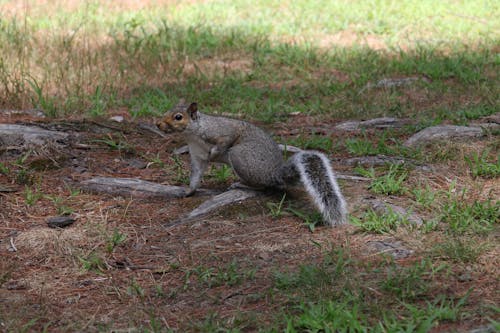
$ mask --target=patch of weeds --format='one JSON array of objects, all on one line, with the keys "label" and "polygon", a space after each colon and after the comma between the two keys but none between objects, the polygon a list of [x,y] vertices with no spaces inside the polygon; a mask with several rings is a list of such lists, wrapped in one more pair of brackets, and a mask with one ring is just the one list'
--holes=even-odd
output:
[{"label": "patch of weeds", "polygon": [[470,232],[479,233],[484,233],[492,230],[494,225],[499,223],[500,219],[500,201],[494,202],[490,200],[484,202],[476,201],[469,203],[465,201],[463,195],[461,197],[451,198],[445,203],[441,213],[440,220],[448,225],[451,232],[461,234]]},{"label": "patch of weeds", "polygon": [[25,186],[24,195],[25,201],[28,206],[32,206],[41,199],[41,198],[45,195],[39,191],[41,190],[37,187],[36,186],[33,190],[30,186]]},{"label": "patch of weeds", "polygon": [[69,193],[70,198],[71,197],[75,197],[77,196],[81,193],[80,189],[71,187],[71,186],[66,185],[65,187],[66,187]]},{"label": "patch of weeds", "polygon": [[378,194],[393,195],[397,195],[402,194],[407,191],[403,184],[408,175],[407,171],[401,166],[393,164],[385,175],[376,178],[372,180],[371,184],[369,185],[369,189]]},{"label": "patch of weeds", "polygon": [[15,160],[13,164],[16,166],[21,167],[25,167],[25,164],[28,158],[31,156],[32,152],[30,149],[29,151],[19,157]]},{"label": "patch of weeds", "polygon": [[135,278],[130,282],[130,284],[127,288],[127,294],[131,296],[137,296],[142,299],[143,298],[145,297],[145,291],[143,287],[137,282]]},{"label": "patch of weeds", "polygon": [[241,329],[245,329],[247,325],[244,321],[236,320],[236,318],[232,317],[231,320],[221,318],[217,312],[212,312],[207,315],[203,321],[191,323],[191,328],[189,331],[199,332],[214,333],[234,333],[241,332]]},{"label": "patch of weeds", "polygon": [[283,207],[286,196],[286,192],[282,197],[279,203],[271,202],[267,202],[266,205],[268,207],[270,214],[272,218],[278,218],[282,216],[284,210]]},{"label": "patch of weeds", "polygon": [[308,298],[327,297],[342,291],[353,279],[351,266],[353,262],[348,253],[342,248],[335,248],[325,254],[322,262],[315,264],[304,264],[299,267],[298,271],[293,272],[287,271],[276,271],[273,275],[275,288],[288,292],[292,295],[297,293]]},{"label": "patch of weeds", "polygon": [[109,104],[111,104],[114,98],[114,94],[108,95],[104,95],[102,86],[98,84],[95,88],[94,93],[89,96],[90,106],[88,110],[88,114],[93,117],[104,116]]},{"label": "patch of weeds", "polygon": [[175,181],[182,184],[189,184],[189,176],[187,171],[181,159],[178,155],[172,155],[172,157],[170,158],[173,163],[173,167],[175,175]]},{"label": "patch of weeds", "polygon": [[469,157],[465,157],[465,160],[470,169],[471,173],[474,178],[480,177],[487,178],[497,178],[500,174],[500,155],[498,155],[496,163],[487,162],[489,161],[487,159],[489,152],[488,150],[484,150],[480,156],[478,153],[474,153]]},{"label": "patch of weeds", "polygon": [[46,116],[51,117],[56,117],[58,114],[54,97],[47,96],[44,92],[43,87],[39,85],[39,83],[33,78],[27,79],[27,81],[31,88],[34,95],[32,98],[32,102],[35,107],[42,110]]},{"label": "patch of weeds", "polygon": [[0,174],[7,175],[10,173],[10,170],[4,163],[0,162]]},{"label": "patch of weeds", "polygon": [[112,235],[108,237],[106,244],[106,249],[108,253],[112,253],[115,248],[125,242],[127,238],[127,235],[123,233],[119,232],[119,230],[115,228]]},{"label": "patch of weeds", "polygon": [[477,105],[469,107],[453,112],[450,111],[446,113],[450,119],[455,123],[453,124],[462,125],[467,125],[470,120],[474,120],[491,115],[499,111],[494,106],[490,105]]},{"label": "patch of weeds", "polygon": [[228,181],[231,178],[232,174],[232,168],[226,164],[222,164],[218,166],[212,165],[210,175],[218,182],[224,183]]},{"label": "patch of weeds", "polygon": [[328,271],[326,266],[310,264],[300,265],[298,272],[282,272],[278,271],[274,273],[274,283],[275,287],[281,290],[293,290],[297,289],[306,290],[312,290],[325,288],[333,280],[334,276]]},{"label": "patch of weeds", "polygon": [[405,225],[409,224],[406,218],[394,212],[387,206],[387,213],[379,214],[372,209],[368,210],[361,218],[357,218],[352,215],[350,219],[350,223],[361,228],[361,230],[365,232],[381,234],[388,233],[397,229],[397,227],[401,225]]},{"label": "patch of weeds", "polygon": [[255,270],[249,270],[245,272],[241,272],[237,261],[233,260],[233,261],[223,267],[219,267],[216,269],[212,267],[199,266],[190,271],[186,272],[186,282],[192,274],[196,274],[198,281],[210,288],[216,287],[224,285],[229,286],[233,286],[241,284],[245,279],[253,279],[255,275]]},{"label": "patch of weeds", "polygon": [[330,151],[333,146],[333,142],[331,138],[326,136],[319,135],[313,134],[314,135],[307,136],[303,135],[299,135],[296,137],[287,141],[288,145],[296,146],[306,150],[313,150]]},{"label": "patch of weeds", "polygon": [[18,158],[13,162],[13,165],[17,167],[16,173],[15,180],[16,183],[22,185],[29,185],[33,184],[34,180],[33,170],[26,165],[26,163],[27,159],[31,156],[32,152],[31,150],[30,150]]},{"label": "patch of weeds", "polygon": [[430,163],[438,163],[448,161],[452,161],[457,160],[461,155],[462,157],[463,149],[452,142],[444,142],[442,141],[438,143],[428,144],[424,146],[426,153],[422,155],[424,161]]},{"label": "patch of weeds", "polygon": [[40,319],[41,318],[34,318],[30,320],[20,328],[19,332],[22,333],[31,332],[33,329],[35,325]]},{"label": "patch of weeds", "polygon": [[420,206],[424,208],[429,209],[435,204],[438,194],[437,192],[432,190],[428,184],[427,185],[426,183],[425,188],[421,186],[415,187],[410,190],[411,194],[413,194],[415,202],[419,204]]},{"label": "patch of weeds", "polygon": [[56,208],[56,211],[58,215],[69,215],[73,213],[74,212],[73,208],[70,207],[65,204],[66,199],[62,197],[58,196],[54,196],[46,195],[48,196],[44,196],[53,202]]},{"label": "patch of weeds", "polygon": [[149,314],[149,330],[147,329],[143,331],[146,333],[153,332],[151,333],[162,332],[173,333],[174,331],[170,329],[166,330],[163,329],[163,325],[162,320],[155,315],[153,310],[151,310]]},{"label": "patch of weeds", "polygon": [[375,169],[372,167],[368,169],[366,169],[361,166],[356,166],[354,169],[354,171],[357,175],[368,178],[374,179],[375,177]]},{"label": "patch of weeds", "polygon": [[440,258],[444,258],[451,261],[456,262],[461,262],[465,263],[476,262],[479,257],[487,248],[487,244],[478,244],[474,241],[468,238],[460,237],[454,237],[449,239],[442,243],[437,244],[431,249],[431,253],[435,256]]},{"label": "patch of weeds", "polygon": [[206,285],[210,288],[213,286],[212,282],[215,275],[215,269],[211,267],[197,266],[194,270],[197,276],[199,281]]},{"label": "patch of weeds", "polygon": [[164,168],[166,164],[165,163],[160,157],[158,153],[156,155],[152,156],[142,155],[142,159],[143,158],[148,161],[147,168],[151,167],[152,166],[156,166],[160,168]]},{"label": "patch of weeds", "polygon": [[86,271],[92,271],[99,274],[103,274],[106,269],[107,269],[107,265],[104,260],[99,254],[95,252],[91,252],[89,255],[85,256],[78,256],[78,258],[81,264],[82,264],[82,268]]},{"label": "patch of weeds", "polygon": [[345,141],[345,143],[346,147],[349,153],[357,156],[361,156],[374,155],[378,154],[377,150],[376,150],[371,142],[365,139],[354,138],[350,138]]},{"label": "patch of weeds", "polygon": [[394,332],[427,332],[443,321],[453,322],[459,320],[462,309],[466,301],[468,294],[456,301],[448,299],[441,295],[437,296],[433,301],[427,301],[424,306],[407,303],[402,303],[404,307],[395,313],[384,310],[379,315],[372,319],[368,318],[367,313],[371,313],[369,306],[363,298],[347,292],[342,299],[322,299],[312,302],[303,302],[295,308],[294,313],[285,315],[286,327],[283,332],[373,332],[377,333]]},{"label": "patch of weeds", "polygon": [[444,295],[439,295],[431,302],[427,301],[424,307],[407,303],[403,303],[407,313],[397,317],[393,316],[389,318],[386,317],[380,326],[383,327],[379,332],[429,332],[439,324],[444,321],[454,322],[460,319],[460,315],[463,307],[468,297],[468,293],[457,301],[447,299]]},{"label": "patch of weeds", "polygon": [[324,223],[321,213],[314,211],[307,213],[300,210],[292,207],[291,206],[287,208],[287,211],[300,218],[303,222],[308,228],[310,232],[314,232],[315,231],[315,227]]},{"label": "patch of weeds", "polygon": [[286,323],[286,328],[285,332],[365,332],[369,331],[370,326],[364,313],[359,299],[353,296],[340,300],[323,300],[316,302],[301,303],[297,309],[299,315],[288,315],[285,317]]},{"label": "patch of weeds", "polygon": [[434,218],[429,220],[424,220],[423,224],[419,227],[419,230],[424,234],[434,231],[438,230],[439,222],[439,220]]},{"label": "patch of weeds", "polygon": [[115,150],[120,152],[121,153],[123,152],[127,154],[134,154],[135,152],[135,148],[125,141],[124,137],[118,138],[114,138],[112,134],[108,134],[107,138],[103,139],[98,139],[94,140],[95,142],[104,144],[112,150]]},{"label": "patch of weeds", "polygon": [[[399,155],[410,156],[415,153],[407,148],[393,138],[394,135],[388,131],[384,131],[375,144],[368,140],[365,134],[363,138],[350,138],[345,141],[346,149],[347,147],[348,152],[356,156],[390,155]],[[391,145],[388,144],[388,141],[392,141]]]},{"label": "patch of weeds", "polygon": [[446,268],[445,264],[434,268],[431,261],[427,259],[423,259],[420,261],[416,261],[413,265],[406,267],[398,265],[394,263],[388,267],[385,279],[380,282],[381,288],[395,295],[402,300],[411,300],[419,298],[425,295],[432,288],[432,280],[436,274]]},{"label": "patch of weeds", "polygon": [[154,293],[156,296],[157,297],[162,298],[166,296],[166,294],[161,284],[155,284],[153,288],[154,289]]},{"label": "patch of weeds", "polygon": [[[494,319],[488,318],[490,322],[491,327],[493,328],[493,332],[500,332],[500,321],[498,321]],[[500,312],[500,308],[497,308],[496,311],[498,315]]]},{"label": "patch of weeds", "polygon": [[236,261],[233,261],[225,267],[218,269],[214,277],[213,282],[213,286],[223,285],[232,286],[241,284],[243,279],[243,275],[239,271],[238,265]]},{"label": "patch of weeds", "polygon": [[17,169],[15,180],[16,183],[22,185],[31,185],[34,183],[35,179],[33,172],[30,169],[26,168],[22,168],[18,170]]}]

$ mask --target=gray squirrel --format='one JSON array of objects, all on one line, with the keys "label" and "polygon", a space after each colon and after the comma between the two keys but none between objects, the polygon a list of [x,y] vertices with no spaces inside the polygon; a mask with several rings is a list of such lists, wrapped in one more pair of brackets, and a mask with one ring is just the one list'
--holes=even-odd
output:
[{"label": "gray squirrel", "polygon": [[300,179],[309,195],[321,213],[325,222],[332,226],[345,224],[347,212],[345,201],[341,193],[329,160],[324,154],[314,151],[300,151],[284,162],[282,152],[277,143],[266,133],[261,129],[247,122],[230,118],[206,115],[198,111],[197,103],[186,104],[182,102],[167,112],[157,124],[158,128],[165,132],[181,132],[188,144],[191,164],[190,184],[186,196],[193,195],[200,185],[201,179],[208,166],[209,162],[218,162],[230,165],[235,173],[245,185],[255,188],[269,188],[286,189],[287,185],[292,185]]}]

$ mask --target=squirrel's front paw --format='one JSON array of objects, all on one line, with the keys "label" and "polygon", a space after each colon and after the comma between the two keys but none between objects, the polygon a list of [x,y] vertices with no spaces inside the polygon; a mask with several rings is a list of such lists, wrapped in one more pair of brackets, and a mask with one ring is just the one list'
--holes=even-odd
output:
[{"label": "squirrel's front paw", "polygon": [[184,197],[189,197],[194,195],[196,191],[196,189],[188,189],[190,190],[186,190],[184,194]]}]

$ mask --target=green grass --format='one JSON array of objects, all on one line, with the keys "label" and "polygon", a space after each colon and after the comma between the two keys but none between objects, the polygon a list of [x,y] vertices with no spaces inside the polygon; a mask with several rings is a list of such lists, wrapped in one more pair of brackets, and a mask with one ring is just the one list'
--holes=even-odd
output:
[{"label": "green grass", "polygon": [[127,235],[123,233],[119,232],[119,230],[115,228],[113,231],[112,235],[108,236],[107,239],[106,246],[106,250],[108,253],[112,253],[114,249],[118,246],[119,246],[125,242],[127,238]]},{"label": "green grass", "polygon": [[[275,273],[275,288],[284,291],[288,296],[289,302],[282,319],[285,332],[426,332],[440,323],[458,321],[464,313],[463,308],[467,301],[468,294],[458,298],[449,298],[436,292],[434,279],[441,278],[447,274],[446,266],[433,264],[431,260],[423,260],[404,266],[391,262],[386,262],[374,267],[365,266],[359,261],[353,259],[344,251],[337,249],[327,254],[322,263],[302,265],[297,271],[280,271]],[[272,328],[264,331],[276,332],[281,330]],[[370,276],[370,283],[365,279]]]},{"label": "green grass", "polygon": [[370,190],[377,194],[392,195],[398,195],[402,194],[407,191],[403,184],[409,173],[402,167],[398,165],[390,165],[389,169],[387,173],[381,176],[374,178],[371,182],[369,186]]},{"label": "green grass", "polygon": [[418,151],[410,149],[402,145],[402,143],[396,138],[398,134],[393,131],[383,131],[381,134],[377,134],[375,143],[364,133],[362,134],[362,138],[356,137],[349,138],[345,140],[345,145],[349,153],[356,156],[383,155],[392,155],[408,157],[413,157],[418,156]]},{"label": "green grass", "polygon": [[434,267],[430,260],[425,259],[414,263],[413,265],[407,267],[403,267],[394,264],[388,267],[386,278],[379,283],[382,289],[394,295],[399,299],[403,301],[406,301],[422,297],[428,293],[432,286],[431,279],[445,267],[442,266]]},{"label": "green grass", "polygon": [[433,207],[436,203],[436,200],[438,196],[438,193],[431,188],[427,183],[424,188],[422,185],[421,185],[417,187],[413,187],[410,191],[411,193],[414,197],[415,202],[421,207],[429,209]]},{"label": "green grass", "polygon": [[242,268],[240,263],[235,260],[230,262],[216,267],[208,267],[200,265],[190,270],[185,271],[184,284],[183,288],[188,289],[195,280],[200,285],[207,288],[215,288],[221,286],[227,286],[229,287],[241,285],[243,282],[253,280],[255,275],[255,268]]},{"label": "green grass", "polygon": [[40,190],[39,188],[35,186],[34,188],[25,185],[24,196],[26,204],[26,205],[31,206],[35,205],[44,195]]},{"label": "green grass", "polygon": [[488,157],[489,151],[485,149],[481,154],[477,153],[473,153],[470,157],[465,158],[466,162],[470,169],[471,173],[474,178],[480,177],[487,178],[497,178],[500,174],[500,153],[497,157],[496,163],[492,163],[488,161]]},{"label": "green grass", "polygon": [[288,139],[286,144],[299,147],[305,150],[320,150],[330,152],[333,146],[332,139],[327,136],[319,135],[314,134],[309,136],[299,135],[289,140]]},{"label": "green grass", "polygon": [[472,263],[476,262],[480,255],[485,252],[487,248],[487,244],[478,244],[478,242],[464,237],[451,237],[445,241],[436,245],[432,248],[430,252],[436,257],[440,258],[444,258],[451,261],[461,263]]},{"label": "green grass", "polygon": [[486,233],[492,230],[495,225],[499,223],[500,219],[500,201],[494,201],[490,200],[486,201],[478,201],[476,200],[471,203],[465,201],[463,195],[451,198],[445,203],[440,216],[441,221],[448,225],[450,232],[458,234],[471,233]]},{"label": "green grass", "polygon": [[[462,109],[456,119],[470,119],[494,109],[498,78],[494,75],[498,60],[491,47],[498,42],[499,6],[493,1],[459,3],[448,1],[437,4],[431,1],[409,2],[379,1],[375,3],[367,1],[285,2],[265,2],[227,1],[151,6],[136,11],[96,1],[82,3],[71,9],[54,5],[42,6],[33,1],[13,12],[0,4],[0,12],[6,11],[0,23],[0,95],[3,106],[15,108],[38,107],[51,116],[78,113],[94,116],[106,114],[110,109],[126,106],[134,116],[158,115],[182,97],[199,101],[208,112],[232,112],[267,121],[274,121],[291,112],[328,115],[340,118],[382,115],[413,116],[420,99],[407,96],[401,88],[360,92],[367,83],[391,76],[425,76],[433,80],[428,84],[417,84],[412,89],[427,100],[439,102],[418,115],[435,115],[439,109],[457,110],[457,96],[476,96],[472,110]],[[362,44],[367,37],[384,50],[376,51]]]},{"label": "green grass", "polygon": [[364,213],[364,215],[360,218],[352,216],[349,223],[359,227],[363,231],[371,233],[375,233],[382,234],[389,233],[394,231],[401,225],[408,225],[409,223],[406,217],[401,215],[394,212],[388,207],[388,212],[381,214],[376,212],[371,209]]}]

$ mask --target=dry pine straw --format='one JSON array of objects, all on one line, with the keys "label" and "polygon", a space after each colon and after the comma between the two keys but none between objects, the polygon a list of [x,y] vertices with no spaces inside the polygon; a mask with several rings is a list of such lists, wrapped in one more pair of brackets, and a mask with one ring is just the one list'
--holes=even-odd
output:
[{"label": "dry pine straw", "polygon": [[[105,149],[77,152],[77,159],[84,159],[88,170],[83,174],[74,173],[69,163],[60,168],[35,172],[34,178],[43,197],[31,207],[25,203],[24,186],[17,186],[17,193],[1,193],[0,198],[1,277],[3,284],[0,290],[0,307],[5,315],[16,322],[15,328],[35,317],[56,327],[94,327],[98,323],[113,323],[115,328],[147,324],[151,311],[165,324],[174,327],[205,318],[211,312],[217,312],[221,318],[231,318],[239,313],[258,312],[264,322],[272,321],[274,316],[287,301],[285,296],[280,294],[272,301],[265,296],[273,285],[273,271],[297,268],[300,264],[321,262],[324,252],[333,247],[342,247],[357,261],[376,264],[384,259],[366,245],[369,241],[386,239],[386,235],[369,235],[358,233],[355,227],[335,228],[318,227],[313,234],[297,218],[288,216],[274,220],[267,215],[266,201],[255,200],[193,224],[166,231],[161,224],[179,216],[200,203],[199,198],[176,200],[143,200],[82,193],[70,198],[64,181],[83,179],[95,175],[112,175],[167,182],[172,175],[161,168],[135,169],[122,162],[123,156],[118,152]],[[495,304],[498,299],[496,288],[500,254],[496,245],[488,249],[472,264],[473,281],[458,282],[454,280],[441,282],[453,295],[463,295],[469,288],[474,287],[467,306],[473,310],[477,304]],[[410,184],[426,179],[432,188],[446,190],[454,178],[460,185],[471,189],[470,197],[483,198],[490,189],[495,189],[495,180],[481,181],[484,186],[482,191],[467,174],[447,165],[440,165],[442,172],[430,176],[415,172],[410,175]],[[186,281],[186,273],[200,268],[227,267],[233,260],[237,260],[239,272],[255,269],[255,277],[235,286],[222,285],[209,288],[198,280],[195,273]],[[446,238],[440,233],[424,235],[400,228],[393,236],[415,251],[415,257],[398,261],[402,265],[410,265],[421,258],[427,249]],[[56,204],[46,196],[61,196],[74,211],[78,221],[68,229],[58,230],[46,228],[46,218],[56,214]],[[131,134],[126,139],[143,154],[157,155],[145,136]],[[349,201],[369,195],[364,184],[354,185],[346,182],[343,186]],[[93,254],[102,260],[102,273],[83,270],[82,258],[89,261]],[[126,241],[108,252],[107,245],[115,230],[128,236]],[[167,162],[166,150],[174,147],[162,145],[160,155]],[[166,295],[174,291],[175,296],[158,296],[156,289],[159,285]],[[1,185],[16,186],[2,175]],[[138,285],[143,291],[143,297],[133,290],[132,285]],[[18,252],[7,252],[11,239]],[[453,264],[451,270],[461,270],[464,266]],[[250,302],[249,295],[260,295]]]}]

